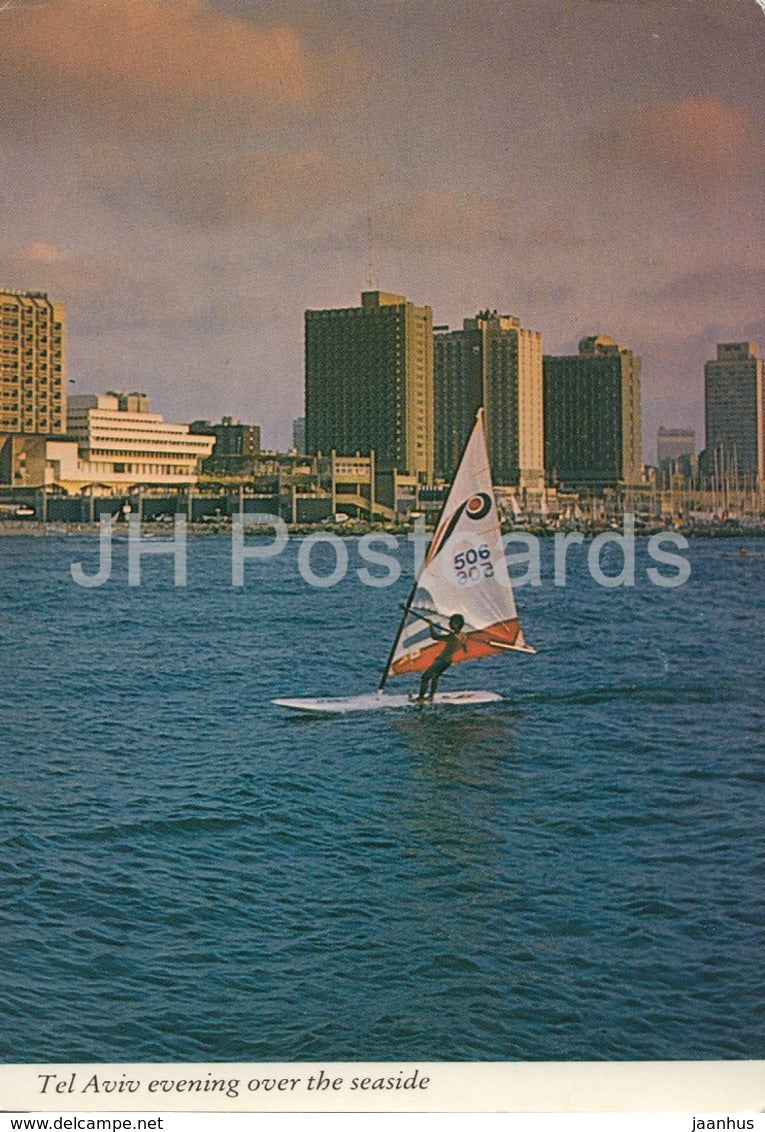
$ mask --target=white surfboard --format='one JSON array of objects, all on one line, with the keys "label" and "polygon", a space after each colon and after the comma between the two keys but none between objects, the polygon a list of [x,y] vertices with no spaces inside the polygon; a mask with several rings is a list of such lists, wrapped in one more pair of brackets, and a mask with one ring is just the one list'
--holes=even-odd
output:
[{"label": "white surfboard", "polygon": [[321,714],[343,714],[351,712],[364,712],[411,707],[423,709],[439,705],[465,706],[502,701],[503,696],[490,691],[474,690],[437,692],[433,701],[420,702],[415,698],[405,694],[375,693],[348,697],[277,699],[271,700],[274,705],[294,711]]}]

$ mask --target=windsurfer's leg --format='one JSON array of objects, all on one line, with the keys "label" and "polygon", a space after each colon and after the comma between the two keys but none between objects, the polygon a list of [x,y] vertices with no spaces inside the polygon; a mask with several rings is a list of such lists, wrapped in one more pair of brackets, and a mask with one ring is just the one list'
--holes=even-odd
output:
[{"label": "windsurfer's leg", "polygon": [[437,681],[440,670],[437,658],[424,672],[421,679],[418,697],[418,701],[423,702],[428,698],[432,699],[432,691],[428,696],[428,686],[434,679]]},{"label": "windsurfer's leg", "polygon": [[443,673],[450,665],[450,661],[445,662],[439,658],[431,667],[428,671],[431,673],[430,678],[430,691],[428,699],[432,701],[435,696],[440,678]]}]

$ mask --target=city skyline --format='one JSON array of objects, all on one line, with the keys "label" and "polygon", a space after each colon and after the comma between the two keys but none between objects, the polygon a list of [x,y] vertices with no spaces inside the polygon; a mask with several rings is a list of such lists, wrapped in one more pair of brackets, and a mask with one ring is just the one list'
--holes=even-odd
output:
[{"label": "city skyline", "polygon": [[[403,296],[367,290],[359,306],[305,311],[305,417],[292,420],[294,448],[316,455],[332,452],[344,459],[363,452],[387,471],[395,469],[424,483],[450,477],[478,406],[485,408],[490,459],[496,481],[533,489],[547,484],[601,486],[645,483],[650,462],[642,459],[641,358],[605,335],[585,336],[576,356],[542,355],[541,333],[521,328],[518,318],[486,310],[464,321],[460,332],[433,323],[432,308],[415,306]],[[0,438],[6,474],[18,455],[18,477],[24,479],[24,436],[81,443],[70,412],[77,404],[148,415],[147,393],[115,391],[67,396],[65,309],[42,292],[0,291]],[[696,463],[695,430],[659,427],[655,468],[680,457],[685,476],[700,470],[716,479],[752,475],[761,485],[765,474],[765,383],[757,343],[717,343],[717,358],[705,364],[705,451]],[[261,452],[261,428],[223,414],[219,425],[203,419],[169,428],[206,436],[215,443],[217,470],[234,469]],[[114,470],[164,475],[161,452],[142,452],[129,452],[140,461]]]},{"label": "city skyline", "polygon": [[370,283],[433,307],[435,323],[459,326],[466,315],[485,307],[508,311],[542,332],[545,354],[570,355],[583,335],[604,334],[628,343],[643,360],[645,455],[652,460],[658,425],[703,429],[703,370],[718,341],[763,341],[762,136],[764,90],[751,79],[759,64],[764,16],[753,0],[613,3],[609,0],[500,3],[480,12],[451,4],[262,3],[59,0],[40,6],[22,1],[2,13],[0,72],[5,91],[3,205],[6,235],[0,243],[0,280],[5,287],[47,291],[68,309],[72,391],[142,386],[159,409],[189,420],[226,414],[262,423],[267,446],[288,448],[293,418],[302,414],[302,318],[304,309],[347,305]]},{"label": "city skyline", "polygon": [[[521,329],[518,318],[486,310],[464,320],[461,331],[433,323],[431,307],[417,307],[402,296],[372,290],[361,294],[361,306],[305,311],[305,400],[308,416],[292,420],[292,448],[300,452],[376,452],[384,467],[397,467],[428,481],[445,477],[460,452],[478,405],[486,408],[489,445],[496,477],[528,487],[539,481],[604,481],[639,483],[652,461],[642,458],[641,358],[603,334],[583,337],[576,356],[542,355],[541,332]],[[65,332],[66,311],[45,293],[1,290],[0,351],[2,357],[0,421],[5,437],[70,434],[64,415],[70,404],[107,398],[122,410],[148,413],[147,393],[116,391],[67,395]],[[763,366],[757,343],[717,343],[717,359],[705,363],[705,411],[706,465],[763,476],[765,444]],[[203,418],[176,427],[217,437],[223,455],[237,461],[261,452],[261,428],[221,413],[220,425]],[[654,468],[679,455],[696,455],[695,430],[659,427]]]}]

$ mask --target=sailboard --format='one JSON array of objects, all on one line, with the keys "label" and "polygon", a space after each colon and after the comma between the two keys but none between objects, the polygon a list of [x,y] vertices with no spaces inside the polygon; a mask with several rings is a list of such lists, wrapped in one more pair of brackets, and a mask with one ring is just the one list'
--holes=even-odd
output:
[{"label": "sailboard", "polygon": [[[502,542],[500,520],[492,482],[481,407],[463,453],[417,579],[409,595],[381,679],[376,695],[314,699],[279,699],[271,702],[293,710],[330,713],[423,705],[416,697],[384,693],[388,678],[425,672],[442,652],[451,617],[458,613],[463,621],[459,644],[451,659],[452,664],[510,652],[535,653],[527,643],[521,627]],[[482,691],[436,692],[434,704],[485,703],[503,699],[497,693]]]},{"label": "sailboard", "polygon": [[272,701],[275,705],[296,711],[315,714],[342,714],[418,706],[460,706],[475,705],[501,701],[503,697],[494,691],[459,691],[437,692],[433,700],[422,704],[413,695],[381,693],[370,693],[354,696],[327,698],[316,698],[276,699]]}]

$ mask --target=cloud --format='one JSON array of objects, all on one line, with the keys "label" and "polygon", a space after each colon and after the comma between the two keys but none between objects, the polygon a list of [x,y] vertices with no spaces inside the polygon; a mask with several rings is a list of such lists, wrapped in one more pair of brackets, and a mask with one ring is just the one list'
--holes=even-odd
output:
[{"label": "cloud", "polygon": [[71,255],[57,246],[41,241],[34,241],[27,244],[0,249],[0,285],[22,290],[38,290],[48,292],[55,299],[67,303],[77,302],[95,295],[107,284],[108,280],[120,276],[115,264]]},{"label": "cloud", "polygon": [[382,286],[433,306],[438,320],[456,324],[483,305],[506,309],[543,333],[546,350],[607,327],[645,356],[646,387],[658,391],[702,365],[712,346],[674,341],[678,333],[695,334],[719,317],[721,340],[746,335],[762,277],[724,265],[760,263],[761,195],[755,179],[762,94],[753,83],[762,15],[754,0],[504,0],[475,19],[474,6],[434,0],[415,5],[324,0],[29,0],[15,0],[0,16],[0,146],[5,237],[0,247],[0,283],[48,291],[68,307],[71,369],[79,382],[130,381],[165,394],[165,410],[218,417],[223,410],[264,422],[298,414],[302,371],[302,310],[357,301],[369,269]]},{"label": "cloud", "polygon": [[0,39],[0,81],[4,94],[4,115],[17,122],[21,119],[34,131],[59,128],[67,118],[107,131],[115,127],[136,135],[173,132],[183,122],[203,132],[239,120],[281,112],[315,112],[347,71],[348,55],[333,47],[322,53],[310,50],[296,28],[287,23],[258,25],[219,12],[199,0],[56,0],[48,5],[8,8],[4,14]]},{"label": "cloud", "polygon": [[399,198],[376,207],[372,214],[373,240],[384,246],[407,249],[420,253],[466,248],[475,249],[491,243],[504,243],[520,226],[523,215],[519,204],[506,196],[488,195],[476,190],[460,190],[444,188],[427,190]]},{"label": "cloud", "polygon": [[[140,205],[149,203],[166,214],[174,223],[205,229],[231,224],[288,225],[293,229],[311,228],[318,217],[324,217],[328,211],[366,199],[376,170],[364,161],[342,157],[317,147],[306,147],[294,150],[262,149],[225,155],[218,161],[173,161],[164,166],[152,180]],[[110,179],[106,184],[111,193],[124,192],[124,187]]]},{"label": "cloud", "polygon": [[739,334],[742,326],[759,317],[762,307],[762,296],[765,291],[765,268],[740,264],[721,264],[675,274],[669,281],[654,288],[642,288],[633,292],[633,300],[639,308],[646,311],[655,327],[673,328],[680,314],[685,329],[702,327],[708,323],[711,314],[727,326],[726,337]]},{"label": "cloud", "polygon": [[574,285],[547,278],[535,278],[529,279],[519,276],[511,287],[511,292],[525,308],[533,309],[553,307],[560,308],[571,301],[575,294]]},{"label": "cloud", "polygon": [[68,259],[63,251],[53,245],[40,241],[36,241],[19,250],[15,253],[20,261],[26,267],[33,264],[51,265],[63,263]]},{"label": "cloud", "polygon": [[644,292],[659,304],[695,302],[710,307],[719,308],[722,303],[735,303],[738,309],[743,303],[759,310],[762,304],[762,296],[765,292],[765,268],[747,266],[739,264],[728,264],[683,273],[652,293]]},{"label": "cloud", "polygon": [[[582,248],[583,238],[564,198],[547,188],[542,191],[536,186],[521,188],[520,184],[508,178],[504,190],[489,192],[479,187],[462,188],[444,187],[409,192],[375,205],[371,210],[372,240],[381,247],[403,251],[414,249],[419,253],[445,254],[466,252],[485,255],[488,250],[546,258],[552,251],[569,253]],[[349,244],[356,247],[362,234],[360,221],[356,229],[348,233]],[[379,189],[379,181],[373,181],[374,189]]]},{"label": "cloud", "polygon": [[623,169],[652,173],[673,181],[697,177],[715,178],[720,176],[736,178],[749,171],[762,159],[762,145],[757,140],[757,127],[743,111],[722,103],[716,96],[705,99],[660,100],[622,110],[592,136],[591,151],[601,165],[615,164]]},{"label": "cloud", "polygon": [[158,279],[150,266],[113,253],[90,254],[72,254],[55,245],[36,241],[0,250],[0,285],[22,290],[41,290],[63,304],[70,316],[70,329],[83,315],[107,335],[117,328],[168,324],[178,320],[189,307],[182,301],[177,288],[171,281]]}]

